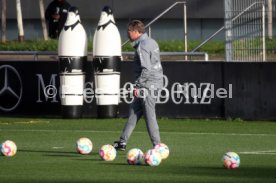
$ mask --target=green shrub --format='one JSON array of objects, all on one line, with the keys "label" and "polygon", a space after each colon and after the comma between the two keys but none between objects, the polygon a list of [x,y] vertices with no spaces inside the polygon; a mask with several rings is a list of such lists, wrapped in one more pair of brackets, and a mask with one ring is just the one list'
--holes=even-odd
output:
[{"label": "green shrub", "polygon": [[[58,40],[50,40],[46,41],[42,40],[37,40],[33,41],[26,41],[22,42],[14,41],[9,41],[5,43],[1,43],[0,46],[0,50],[3,51],[57,51],[58,47]],[[161,52],[184,52],[184,41],[182,40],[158,40],[159,47]],[[224,54],[224,41],[211,41],[207,43],[197,51],[200,52],[206,52],[210,54]],[[266,44],[268,52],[272,53],[276,53],[276,38],[270,40],[268,38]],[[188,41],[188,52],[192,51],[192,50],[202,43],[198,41]],[[125,52],[133,51],[134,50],[131,45],[132,44],[128,43],[121,48]],[[92,52],[92,41],[89,41],[88,46],[88,50]]]}]

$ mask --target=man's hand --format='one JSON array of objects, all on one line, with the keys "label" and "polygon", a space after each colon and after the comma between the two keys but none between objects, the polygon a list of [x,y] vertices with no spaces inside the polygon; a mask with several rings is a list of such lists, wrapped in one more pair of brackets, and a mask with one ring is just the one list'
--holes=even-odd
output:
[{"label": "man's hand", "polygon": [[133,95],[136,97],[140,96],[139,95],[139,89],[136,87],[134,87],[133,91]]},{"label": "man's hand", "polygon": [[59,20],[60,19],[60,15],[59,14],[56,14],[52,15],[52,18],[56,20]]}]

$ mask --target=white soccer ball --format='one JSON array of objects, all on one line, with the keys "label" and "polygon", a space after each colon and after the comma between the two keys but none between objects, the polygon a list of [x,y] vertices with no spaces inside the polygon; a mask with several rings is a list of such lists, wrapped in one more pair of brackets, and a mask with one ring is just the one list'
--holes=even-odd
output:
[{"label": "white soccer ball", "polygon": [[228,152],[224,154],[222,159],[223,161],[224,167],[228,169],[235,169],[239,167],[240,165],[240,158],[238,154],[234,152]]},{"label": "white soccer ball", "polygon": [[91,140],[89,138],[83,137],[79,139],[78,139],[76,143],[76,148],[78,153],[86,155],[91,153],[93,148],[93,144]]},{"label": "white soccer ball", "polygon": [[11,157],[15,155],[17,151],[17,147],[15,143],[14,142],[10,140],[8,140],[4,141],[1,145],[1,151],[4,156]]},{"label": "white soccer ball", "polygon": [[134,149],[130,149],[128,152],[127,156],[127,160],[128,164],[133,165],[139,165],[143,163],[144,159],[144,153],[138,148],[132,148]]},{"label": "white soccer ball", "polygon": [[99,153],[100,156],[102,160],[109,161],[113,161],[116,157],[116,153],[117,153],[115,148],[112,145],[108,144],[106,145],[104,145],[100,148]]},{"label": "white soccer ball", "polygon": [[169,155],[170,152],[168,146],[166,144],[162,143],[155,145],[154,149],[155,149],[160,153],[162,160],[165,159],[167,159]]},{"label": "white soccer ball", "polygon": [[155,149],[151,149],[147,151],[144,157],[145,161],[146,164],[150,166],[157,166],[161,163],[162,159],[162,158],[159,152]]}]

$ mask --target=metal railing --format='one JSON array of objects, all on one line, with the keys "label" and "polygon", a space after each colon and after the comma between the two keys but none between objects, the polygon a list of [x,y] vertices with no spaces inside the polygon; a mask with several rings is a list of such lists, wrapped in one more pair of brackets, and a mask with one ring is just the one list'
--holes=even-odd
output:
[{"label": "metal railing", "polygon": [[[151,21],[147,24],[145,25],[145,29],[148,28],[150,29],[150,25],[152,25],[154,23],[160,18],[173,8],[179,4],[183,4],[184,6],[184,10],[185,12],[186,10],[186,1],[182,1],[180,2],[176,2],[174,3],[162,12]],[[185,31],[187,30],[185,29],[187,24],[185,23],[186,21],[185,22],[186,18],[185,15],[186,13],[184,12],[184,30],[185,28],[184,32]],[[122,47],[130,41],[128,40],[126,40],[122,45]],[[187,35],[186,33],[185,36]]]},{"label": "metal railing", "polygon": [[[223,30],[225,29],[225,26],[222,26],[221,28],[216,31],[216,32],[211,35],[199,45],[190,52],[195,52],[200,48],[206,44],[206,43],[212,39]],[[252,4],[237,15],[231,20],[232,22],[236,20],[241,16],[247,12],[256,4],[258,3],[254,3]]]},{"label": "metal railing", "polygon": [[55,51],[0,51],[0,56],[5,56],[3,55],[10,56],[32,56],[33,58],[33,60],[37,61],[39,56],[57,56],[57,52]]},{"label": "metal railing", "polygon": [[[182,53],[185,59],[183,60],[187,60],[187,56],[192,56],[192,55],[196,56],[201,55],[207,55],[209,54],[200,52],[199,54],[192,52],[188,52],[187,33],[187,24],[186,5],[186,1],[179,1],[181,2],[176,2],[174,3],[162,12],[151,21],[147,24],[144,27],[149,29],[149,35],[151,38],[151,28],[150,26],[154,23],[160,18],[176,6],[180,4],[183,4],[184,6],[183,20],[184,28],[184,52],[179,52],[177,53]],[[130,41],[128,40],[122,44],[122,47],[128,43]],[[208,56],[204,58],[207,58],[206,61],[208,61],[208,57]]]},{"label": "metal railing", "polygon": [[[160,55],[162,56],[166,55],[167,56],[172,56],[181,55],[185,56],[183,60],[188,60],[188,56],[189,57],[191,61],[193,56],[203,56],[205,61],[208,61],[209,59],[208,53],[204,52],[195,52],[194,50],[190,52],[187,51],[187,25],[186,6],[186,1],[180,1],[174,3],[157,16],[147,24],[146,23],[145,28],[149,28],[150,30],[150,26],[154,23],[165,14],[171,10],[171,9],[180,4],[184,5],[183,25],[184,23],[184,52],[161,52]],[[56,51],[0,51],[0,56],[3,55],[26,55],[33,56],[34,60],[38,60],[38,56],[58,56]],[[129,52],[122,52],[123,56],[126,55],[133,55],[133,53]],[[122,44],[122,47],[130,41],[128,40]],[[92,52],[88,52],[88,56],[92,56]]]},{"label": "metal railing", "polygon": [[[225,36],[226,40],[225,45],[226,61],[266,61],[265,35],[265,14],[265,0],[245,0],[242,2],[239,0],[225,0]],[[236,16],[234,15],[238,13],[240,13]],[[234,16],[236,17],[231,20],[231,19]]]},{"label": "metal railing", "polygon": [[[34,61],[38,61],[39,60],[39,56],[50,56],[48,57],[54,56],[56,61],[58,60],[58,53],[55,51],[0,51],[0,61],[3,60],[9,60],[7,59],[1,59],[1,56],[17,56],[21,59],[23,59],[19,56],[30,56]],[[174,58],[176,56],[184,56],[182,55],[189,57],[190,60],[192,60],[192,57],[203,57],[205,61],[209,61],[209,57],[208,53],[204,52],[160,52],[160,56],[166,56]],[[133,57],[135,53],[131,52],[122,52],[122,56],[125,57]],[[93,57],[93,52],[88,52],[88,57]]]},{"label": "metal railing", "polygon": [[[183,57],[182,56],[188,57],[189,58],[189,62],[190,61],[194,60],[191,58],[196,57],[202,57],[204,58],[200,60],[208,61],[209,60],[209,56],[207,52],[160,52],[160,57],[170,57],[175,61],[176,61],[178,60],[174,60],[176,57],[177,56],[181,56],[183,58],[181,59],[177,61],[183,61],[184,60]],[[134,53],[132,52],[123,52],[123,57],[133,57],[134,55]],[[167,61],[170,60],[172,59],[170,59],[163,59]]]}]

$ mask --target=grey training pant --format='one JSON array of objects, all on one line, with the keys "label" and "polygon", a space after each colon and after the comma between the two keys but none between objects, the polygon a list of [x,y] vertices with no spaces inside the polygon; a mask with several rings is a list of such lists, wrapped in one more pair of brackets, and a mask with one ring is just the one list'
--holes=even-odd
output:
[{"label": "grey training pant", "polygon": [[128,121],[126,123],[122,133],[120,137],[120,141],[123,142],[127,143],[127,142],[135,127],[142,115],[144,115],[149,136],[153,145],[154,146],[159,143],[160,143],[160,139],[159,128],[156,117],[155,109],[156,97],[155,97],[150,94],[148,94],[142,97],[135,97],[133,102],[130,106],[129,113]]}]

